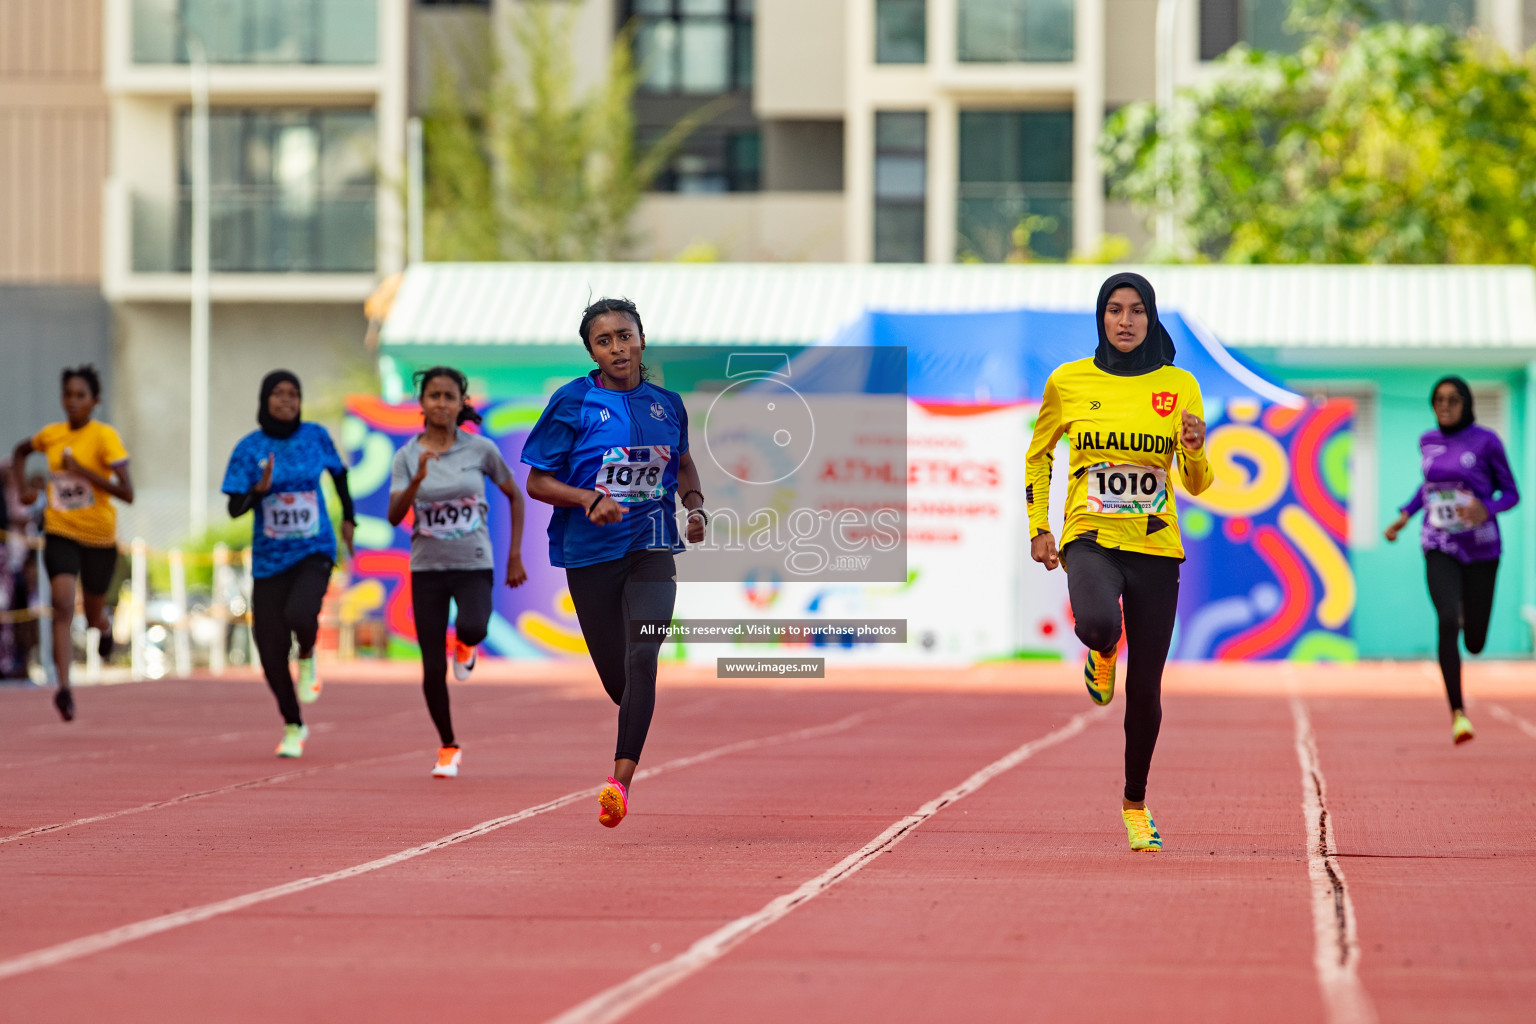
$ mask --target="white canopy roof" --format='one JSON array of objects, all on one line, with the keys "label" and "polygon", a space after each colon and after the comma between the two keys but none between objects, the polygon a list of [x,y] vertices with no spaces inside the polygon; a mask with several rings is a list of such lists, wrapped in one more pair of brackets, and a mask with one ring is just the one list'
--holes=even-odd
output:
[{"label": "white canopy roof", "polygon": [[[805,344],[829,337],[867,311],[943,312],[1008,309],[1091,310],[1101,281],[1115,268],[1095,265],[888,265],[830,264],[480,263],[476,264],[419,264],[409,269],[381,333],[382,346],[562,344],[574,342],[581,311],[596,296],[623,296],[637,301],[650,341],[670,344]],[[1159,308],[1192,313],[1228,345],[1250,348],[1403,350],[1472,349],[1536,351],[1536,271],[1529,266],[1135,266],[1157,287]]]}]

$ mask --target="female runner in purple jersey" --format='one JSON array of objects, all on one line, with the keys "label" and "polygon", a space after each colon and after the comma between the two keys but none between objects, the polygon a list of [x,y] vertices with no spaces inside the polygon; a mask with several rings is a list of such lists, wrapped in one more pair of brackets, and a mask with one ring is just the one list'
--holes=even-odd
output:
[{"label": "female runner in purple jersey", "polygon": [[1446,376],[1436,383],[1430,397],[1439,427],[1422,435],[1419,443],[1424,482],[1385,532],[1386,540],[1394,542],[1413,514],[1424,509],[1422,536],[1429,592],[1437,614],[1439,659],[1453,718],[1453,742],[1459,744],[1473,739],[1474,731],[1463,709],[1458,634],[1464,633],[1468,653],[1479,654],[1486,643],[1501,547],[1496,515],[1517,505],[1519,496],[1503,445],[1495,432],[1475,424],[1470,387],[1458,376]]}]

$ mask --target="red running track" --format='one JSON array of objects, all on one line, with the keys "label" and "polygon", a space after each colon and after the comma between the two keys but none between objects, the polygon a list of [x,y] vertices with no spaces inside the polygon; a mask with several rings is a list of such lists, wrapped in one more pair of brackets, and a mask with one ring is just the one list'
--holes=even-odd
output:
[{"label": "red running track", "polygon": [[[1119,820],[1120,706],[1094,712],[1061,665],[946,675],[947,691],[922,678],[846,674],[818,687],[718,687],[681,672],[668,676],[629,819],[615,832],[598,827],[592,791],[606,773],[615,713],[592,680],[462,684],[453,693],[466,764],[459,780],[429,779],[435,739],[416,688],[332,681],[313,712],[310,751],[297,763],[271,757],[278,722],[266,689],[253,681],[175,681],[82,689],[78,721],[58,724],[43,692],[0,689],[0,1018],[34,1021],[799,1021],[1529,1021],[1536,988],[1536,682],[1506,671],[1498,688],[1468,678],[1478,739],[1453,749],[1447,716],[1424,672],[1363,668],[1347,673],[1245,667],[1240,681],[1193,666],[1173,669],[1149,797],[1168,846],[1160,855],[1129,854]],[[1310,749],[1326,815],[1324,839],[1303,811]]]}]

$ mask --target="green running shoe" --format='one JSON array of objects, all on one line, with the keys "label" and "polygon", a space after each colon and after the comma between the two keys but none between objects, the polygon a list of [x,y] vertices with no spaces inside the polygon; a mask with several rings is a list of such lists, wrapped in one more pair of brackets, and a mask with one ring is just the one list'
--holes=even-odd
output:
[{"label": "green running shoe", "polygon": [[1126,827],[1131,850],[1138,852],[1154,852],[1161,851],[1163,847],[1162,840],[1148,809],[1122,809],[1122,817]]},{"label": "green running shoe", "polygon": [[278,757],[295,758],[302,756],[308,733],[307,726],[299,725],[286,725],[283,737],[275,751]]},{"label": "green running shoe", "polygon": [[1085,664],[1084,673],[1085,684],[1091,698],[1096,705],[1103,706],[1110,704],[1114,694],[1115,672],[1118,648],[1107,652],[1089,651]]}]

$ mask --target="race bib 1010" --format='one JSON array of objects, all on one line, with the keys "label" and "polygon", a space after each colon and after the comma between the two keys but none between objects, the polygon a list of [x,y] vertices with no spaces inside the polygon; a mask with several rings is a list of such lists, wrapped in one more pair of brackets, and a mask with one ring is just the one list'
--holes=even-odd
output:
[{"label": "race bib 1010", "polygon": [[1164,469],[1149,466],[1102,463],[1087,469],[1087,490],[1086,507],[1088,512],[1098,514],[1144,514],[1165,512],[1169,506]]},{"label": "race bib 1010", "polygon": [[479,499],[474,496],[465,496],[457,498],[430,502],[419,502],[415,507],[415,535],[441,540],[454,540],[467,536],[479,529],[481,522],[481,507]]},{"label": "race bib 1010", "polygon": [[277,540],[306,539],[318,536],[320,532],[320,506],[317,491],[273,493],[263,500],[263,535],[267,538]]},{"label": "race bib 1010", "polygon": [[1426,487],[1425,496],[1426,517],[1431,526],[1449,533],[1459,533],[1473,529],[1474,525],[1464,518],[1464,510],[1470,506],[1475,497],[1469,492],[1455,487]]},{"label": "race bib 1010", "polygon": [[670,446],[659,445],[614,448],[606,450],[593,486],[621,505],[631,506],[661,499],[667,492],[663,482],[670,457]]}]

